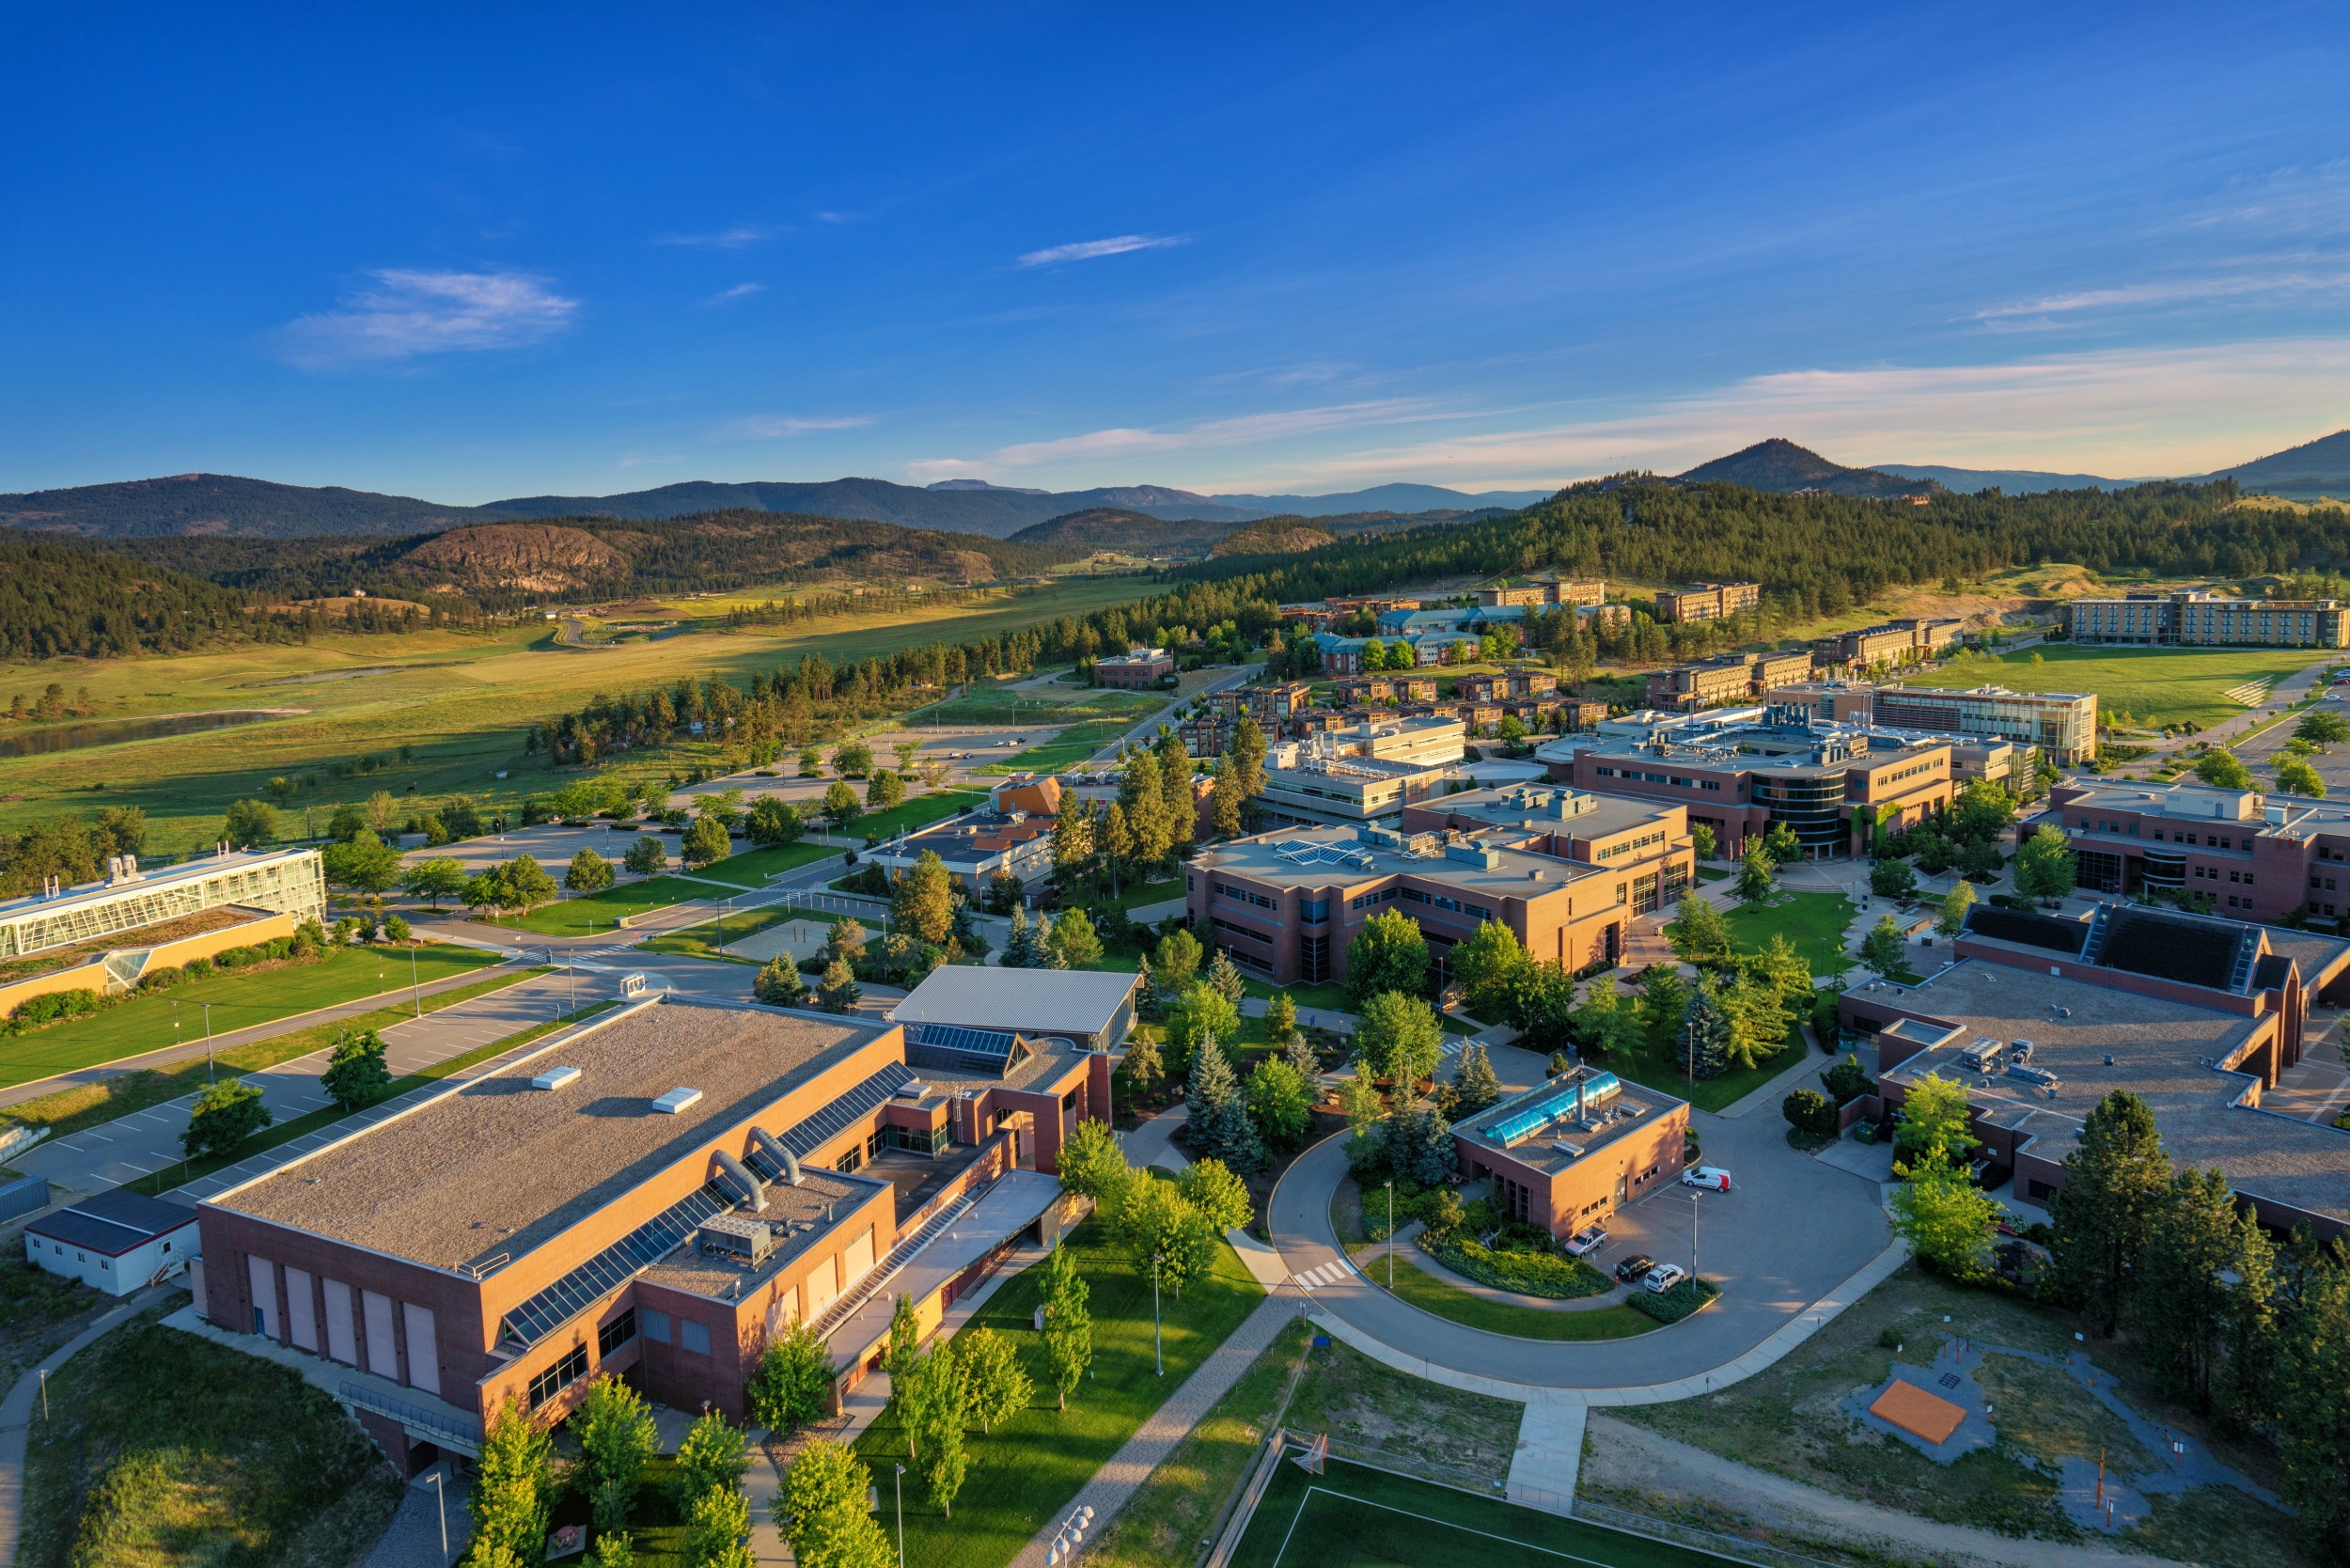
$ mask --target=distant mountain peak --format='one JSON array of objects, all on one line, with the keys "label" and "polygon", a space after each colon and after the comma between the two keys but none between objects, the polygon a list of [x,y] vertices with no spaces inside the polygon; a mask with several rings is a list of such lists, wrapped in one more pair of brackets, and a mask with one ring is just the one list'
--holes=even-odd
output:
[{"label": "distant mountain peak", "polygon": [[986,480],[968,478],[951,478],[932,483],[925,488],[933,492],[990,492],[1031,495],[1043,495],[1051,493],[1041,489],[999,486]]},{"label": "distant mountain peak", "polygon": [[2235,466],[2217,471],[2214,477],[2232,477],[2247,488],[2311,489],[2321,485],[2329,487],[2329,493],[2339,494],[2337,487],[2350,485],[2350,429]]},{"label": "distant mountain peak", "polygon": [[1769,438],[1728,456],[1711,461],[1676,477],[1676,482],[1685,484],[1726,482],[1759,491],[1785,494],[1809,490],[1822,490],[1848,495],[1887,497],[1928,494],[1939,486],[1873,470],[1845,467],[1785,438]]}]

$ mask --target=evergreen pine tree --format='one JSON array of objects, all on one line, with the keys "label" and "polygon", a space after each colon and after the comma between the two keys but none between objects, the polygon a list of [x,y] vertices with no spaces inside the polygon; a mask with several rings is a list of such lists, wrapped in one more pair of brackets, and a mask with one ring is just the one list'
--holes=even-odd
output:
[{"label": "evergreen pine tree", "polygon": [[1245,981],[1226,949],[1219,948],[1202,974],[1202,978],[1229,1002],[1237,1007],[1245,994]]},{"label": "evergreen pine tree", "polygon": [[1311,1092],[1319,1094],[1317,1085],[1322,1070],[1318,1052],[1301,1032],[1292,1032],[1284,1047],[1282,1059],[1301,1075]]},{"label": "evergreen pine tree", "polygon": [[1164,1002],[1156,983],[1150,956],[1147,952],[1137,956],[1136,1011],[1144,1019],[1154,1020],[1163,1015]]},{"label": "evergreen pine tree", "polygon": [[2085,1314],[2096,1320],[2107,1337],[2113,1336],[2130,1305],[2135,1273],[2157,1210],[2166,1197],[2172,1172],[2150,1107],[2136,1095],[2116,1090],[2089,1112],[2074,1151],[2063,1159],[2067,1179],[2050,1204],[2055,1237],[2051,1250],[2060,1277],[2085,1298]]},{"label": "evergreen pine tree", "polygon": [[1011,913],[1010,933],[998,964],[1003,967],[1025,968],[1041,967],[1041,945],[1036,932],[1028,921],[1025,908],[1016,906]]},{"label": "evergreen pine tree", "polygon": [[1129,1043],[1122,1065],[1129,1085],[1130,1105],[1133,1094],[1136,1092],[1148,1093],[1152,1085],[1165,1077],[1163,1061],[1155,1041],[1147,1033],[1138,1030]]},{"label": "evergreen pine tree", "polygon": [[1481,1043],[1470,1042],[1461,1053],[1453,1079],[1462,1114],[1473,1114],[1497,1103],[1504,1090]]},{"label": "evergreen pine tree", "polygon": [[1674,1059],[1678,1070],[1703,1081],[1720,1076],[1727,1069],[1732,1039],[1732,1025],[1710,976],[1702,976],[1691,993],[1683,1026],[1673,1038]]},{"label": "evergreen pine tree", "polygon": [[1230,1169],[1246,1172],[1261,1169],[1265,1162],[1265,1152],[1256,1128],[1247,1116],[1238,1079],[1212,1034],[1203,1038],[1194,1055],[1186,1093],[1189,1144],[1200,1156],[1219,1159]]}]

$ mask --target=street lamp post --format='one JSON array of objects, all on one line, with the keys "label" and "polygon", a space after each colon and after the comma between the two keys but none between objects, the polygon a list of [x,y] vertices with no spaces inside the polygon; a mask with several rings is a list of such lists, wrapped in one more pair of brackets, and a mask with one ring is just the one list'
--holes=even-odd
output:
[{"label": "street lamp post", "polygon": [[446,1497],[443,1485],[446,1469],[437,1466],[427,1478],[428,1482],[433,1486],[438,1506],[443,1560],[446,1564],[449,1555],[446,1512]]},{"label": "street lamp post", "polygon": [[907,1466],[898,1463],[895,1466],[896,1477],[897,1520],[899,1568],[904,1568],[902,1516],[902,1477],[907,1471]]},{"label": "street lamp post", "polygon": [[415,1016],[421,1019],[421,998],[415,949],[412,945],[410,949],[412,962],[412,990],[414,994],[415,1011]]},{"label": "street lamp post", "polygon": [[1159,1294],[1159,1274],[1163,1254],[1154,1254],[1152,1262],[1154,1336],[1154,1357],[1156,1361],[1156,1374],[1164,1377],[1163,1343],[1161,1336]]},{"label": "street lamp post", "polygon": [[1693,1284],[1698,1275],[1698,1239],[1700,1209],[1700,1190],[1692,1190],[1691,1197],[1693,1208],[1692,1231],[1692,1256],[1691,1276]]}]

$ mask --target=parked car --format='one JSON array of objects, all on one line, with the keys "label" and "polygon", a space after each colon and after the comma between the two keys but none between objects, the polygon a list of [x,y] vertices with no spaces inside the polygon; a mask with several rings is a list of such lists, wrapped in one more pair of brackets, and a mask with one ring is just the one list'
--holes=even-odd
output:
[{"label": "parked car", "polygon": [[1700,1166],[1684,1170],[1680,1184],[1707,1190],[1728,1192],[1731,1186],[1731,1173],[1725,1168],[1708,1166]]},{"label": "parked car", "polygon": [[1654,1294],[1664,1294],[1686,1278],[1686,1271],[1673,1263],[1663,1263],[1655,1266],[1644,1278],[1643,1282],[1646,1289]]},{"label": "parked car", "polygon": [[1655,1262],[1646,1255],[1637,1253],[1619,1262],[1614,1270],[1614,1277],[1619,1283],[1630,1283],[1641,1278],[1656,1266]]},{"label": "parked car", "polygon": [[1572,1257],[1582,1258],[1597,1251],[1608,1239],[1607,1232],[1601,1226],[1594,1224],[1573,1236],[1564,1245],[1564,1250]]}]

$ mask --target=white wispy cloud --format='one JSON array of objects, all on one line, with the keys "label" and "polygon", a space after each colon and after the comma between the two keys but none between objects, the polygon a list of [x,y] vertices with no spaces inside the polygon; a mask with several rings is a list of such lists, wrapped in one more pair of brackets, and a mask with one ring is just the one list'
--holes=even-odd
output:
[{"label": "white wispy cloud", "polygon": [[970,460],[949,459],[913,460],[904,464],[904,469],[910,478],[918,483],[926,483],[948,478],[978,478],[993,479],[999,471],[994,465]]},{"label": "white wispy cloud", "polygon": [[701,234],[676,234],[658,237],[654,242],[659,244],[705,248],[738,249],[759,243],[775,237],[781,231],[769,226],[738,225],[722,230]]},{"label": "white wispy cloud", "polygon": [[1385,400],[1245,416],[1169,430],[1122,428],[1103,430],[1068,437],[1005,447],[994,455],[996,465],[1014,468],[1049,465],[1068,462],[1216,447],[1230,447],[1329,430],[1430,416],[1431,404],[1412,400]]},{"label": "white wispy cloud", "polygon": [[718,432],[721,436],[764,440],[783,439],[812,432],[857,428],[872,423],[868,417],[809,417],[773,416],[754,416],[736,420]]},{"label": "white wispy cloud", "polygon": [[2095,473],[2114,478],[2215,471],[2350,426],[2350,338],[2295,338],[2170,350],[2114,351],[1968,366],[1794,371],[1748,378],[1722,387],[1596,418],[1339,452],[1249,471],[1180,473],[1160,480],[1202,490],[1348,489],[1401,478],[1465,488],[1540,488],[1631,468],[1676,473],[1769,437],[1783,436],[1845,463],[1900,463]]},{"label": "white wispy cloud", "polygon": [[659,465],[672,463],[682,461],[682,454],[653,454],[632,452],[623,454],[617,460],[616,466],[622,469],[647,465]]},{"label": "white wispy cloud", "polygon": [[1059,245],[1024,254],[1018,259],[1019,265],[1026,268],[1103,258],[1140,250],[1170,247],[1187,243],[1189,237],[1142,234],[1132,234],[1104,239]]},{"label": "white wispy cloud", "polygon": [[751,296],[763,291],[767,286],[758,282],[745,282],[717,292],[701,302],[706,305],[713,305]]},{"label": "white wispy cloud", "polygon": [[305,368],[405,359],[427,354],[514,348],[538,342],[569,325],[579,303],[553,292],[543,278],[514,272],[470,273],[384,270],[370,274],[377,287],[350,295],[331,311],[299,317],[272,335],[281,356]]},{"label": "white wispy cloud", "polygon": [[2236,300],[2266,295],[2293,295],[2339,290],[2350,287],[2350,272],[2297,270],[2254,273],[2134,284],[2074,291],[1992,306],[1975,312],[1972,319],[1991,323],[2087,311],[2209,301]]}]

